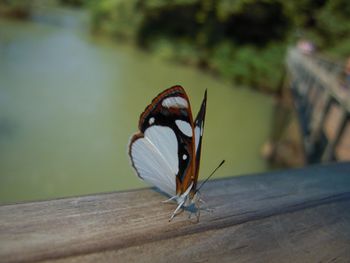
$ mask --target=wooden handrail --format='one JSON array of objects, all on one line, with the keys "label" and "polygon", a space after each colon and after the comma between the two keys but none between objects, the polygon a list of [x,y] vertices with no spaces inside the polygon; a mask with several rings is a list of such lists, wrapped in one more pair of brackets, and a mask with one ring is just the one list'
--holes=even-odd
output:
[{"label": "wooden handrail", "polygon": [[204,262],[225,261],[244,262],[328,262],[335,261],[344,262],[350,258],[350,163],[327,164],[300,169],[237,177],[210,181],[202,190],[202,196],[212,212],[202,212],[199,224],[189,220],[187,212],[178,215],[172,222],[168,222],[169,217],[174,209],[176,204],[164,204],[160,202],[166,198],[152,189],[145,189],[52,200],[0,206],[0,262],[32,262],[37,261],[56,262]]}]

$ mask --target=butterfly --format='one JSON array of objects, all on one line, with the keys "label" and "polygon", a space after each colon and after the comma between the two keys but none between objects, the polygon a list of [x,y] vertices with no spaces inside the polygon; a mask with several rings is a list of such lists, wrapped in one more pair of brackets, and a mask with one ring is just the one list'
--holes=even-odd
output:
[{"label": "butterfly", "polygon": [[139,123],[139,131],[132,136],[129,141],[128,150],[132,166],[139,177],[148,183],[155,186],[171,197],[167,201],[174,200],[179,204],[172,214],[169,221],[183,208],[195,205],[197,216],[197,222],[199,219],[199,202],[201,201],[197,187],[197,183],[199,171],[203,132],[205,119],[207,99],[207,91],[205,91],[203,100],[199,111],[194,121],[193,119],[189,99],[185,91],[181,86],[177,85],[167,89],[156,96],[140,116]]}]

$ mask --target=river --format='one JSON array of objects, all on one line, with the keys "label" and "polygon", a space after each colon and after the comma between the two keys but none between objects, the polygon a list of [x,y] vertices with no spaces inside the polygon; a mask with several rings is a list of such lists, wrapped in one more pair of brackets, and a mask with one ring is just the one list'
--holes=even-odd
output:
[{"label": "river", "polygon": [[182,85],[190,96],[193,112],[197,112],[205,89],[209,89],[206,124],[204,136],[200,178],[204,179],[223,158],[227,161],[214,177],[220,177],[266,171],[268,167],[260,155],[260,148],[270,133],[274,104],[272,98],[245,88],[234,87],[195,69],[160,60],[147,53],[106,38],[91,35],[85,23],[76,23],[76,11],[61,11],[51,15],[36,14],[28,22],[0,18],[0,203],[36,200],[145,187],[144,183],[136,177],[130,166],[126,150],[129,138],[137,129],[139,115],[155,96],[164,89],[176,84]]}]

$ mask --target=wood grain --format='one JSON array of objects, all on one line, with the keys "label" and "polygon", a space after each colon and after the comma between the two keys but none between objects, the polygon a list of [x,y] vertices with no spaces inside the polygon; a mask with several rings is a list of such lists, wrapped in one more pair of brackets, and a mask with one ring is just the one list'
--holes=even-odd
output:
[{"label": "wood grain", "polygon": [[213,212],[202,212],[199,224],[190,221],[186,212],[179,215],[172,222],[168,222],[169,217],[176,204],[161,204],[165,197],[150,189],[111,193],[38,202],[0,206],[0,262],[33,262],[37,261],[56,262],[209,262],[217,261],[230,262],[350,262],[350,163],[333,164],[315,166],[302,169],[237,177],[209,182],[202,190],[202,195]]}]

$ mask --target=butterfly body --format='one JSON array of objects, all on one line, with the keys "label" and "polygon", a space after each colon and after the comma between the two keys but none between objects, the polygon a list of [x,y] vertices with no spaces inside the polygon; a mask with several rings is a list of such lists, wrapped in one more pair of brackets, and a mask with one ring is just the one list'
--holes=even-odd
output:
[{"label": "butterfly body", "polygon": [[145,181],[155,186],[165,193],[170,196],[170,200],[174,200],[179,204],[171,218],[173,218],[180,208],[189,206],[198,202],[198,198],[197,183],[199,170],[201,149],[206,107],[206,92],[199,112],[195,120],[193,120],[190,103],[187,94],[181,86],[174,86],[157,95],[140,116],[139,125],[139,131],[131,137],[129,144],[129,154],[132,165],[139,177]]}]

